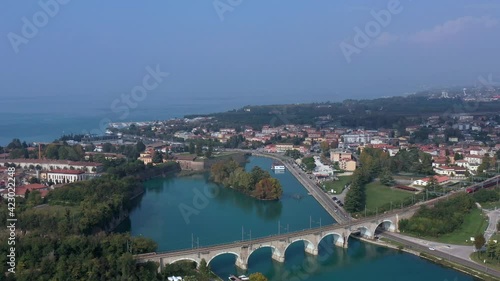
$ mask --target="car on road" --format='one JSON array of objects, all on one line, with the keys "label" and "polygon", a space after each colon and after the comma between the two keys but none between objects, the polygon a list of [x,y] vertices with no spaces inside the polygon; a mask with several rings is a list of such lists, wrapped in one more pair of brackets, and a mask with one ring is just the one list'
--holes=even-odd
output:
[{"label": "car on road", "polygon": [[338,200],[336,196],[335,196],[331,198],[335,201]]},{"label": "car on road", "polygon": [[436,248],[430,247],[429,246],[429,250],[434,251],[435,249]]}]

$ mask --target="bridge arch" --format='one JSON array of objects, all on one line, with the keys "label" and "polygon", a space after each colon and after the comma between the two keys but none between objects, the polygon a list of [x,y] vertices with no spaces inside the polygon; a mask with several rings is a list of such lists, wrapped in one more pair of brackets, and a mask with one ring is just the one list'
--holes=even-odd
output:
[{"label": "bridge arch", "polygon": [[214,259],[219,256],[227,254],[231,254],[235,256],[236,256],[236,258],[237,262],[240,258],[240,255],[237,253],[229,251],[225,251],[227,252],[222,252],[218,253],[213,256],[207,261],[207,265],[209,265],[212,261]]},{"label": "bridge arch", "polygon": [[345,238],[340,234],[338,232],[332,231],[324,234],[319,240],[318,245],[320,244],[322,240],[328,236],[332,235],[333,237],[333,239],[334,245],[341,246],[343,246],[346,241],[343,240],[347,238]]},{"label": "bridge arch", "polygon": [[396,224],[391,220],[387,219],[385,219],[377,225],[374,232],[379,228],[383,228],[385,231],[394,232],[397,230]]},{"label": "bridge arch", "polygon": [[357,229],[360,231],[360,235],[363,237],[372,238],[374,237],[374,231],[370,230],[370,228],[366,226],[361,226]]},{"label": "bridge arch", "polygon": [[272,252],[272,256],[280,257],[284,256],[284,250],[282,254],[279,249],[276,247],[272,245],[264,244],[265,245],[260,245],[254,248],[253,248],[251,252],[249,252],[248,256],[246,259],[246,263],[247,265],[253,253],[260,249],[265,248],[271,248]]},{"label": "bridge arch", "polygon": [[173,264],[177,262],[186,261],[190,261],[195,262],[197,267],[199,266],[200,261],[192,258],[187,257],[184,257],[180,258],[173,260],[170,262],[169,263],[169,264]]},{"label": "bridge arch", "polygon": [[316,245],[309,240],[305,238],[296,238],[298,239],[291,240],[289,244],[287,245],[286,246],[283,252],[283,258],[285,255],[286,251],[292,244],[296,242],[302,241],[304,242],[305,250],[306,253],[315,254],[317,254],[317,245]]}]

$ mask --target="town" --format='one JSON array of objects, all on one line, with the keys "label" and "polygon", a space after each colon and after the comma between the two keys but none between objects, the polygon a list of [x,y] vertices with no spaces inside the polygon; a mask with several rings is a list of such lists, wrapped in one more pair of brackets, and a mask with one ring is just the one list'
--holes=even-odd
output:
[{"label": "town", "polygon": [[[496,190],[491,193],[476,192],[482,187],[497,185],[500,166],[500,116],[489,112],[430,114],[416,118],[408,114],[397,118],[386,128],[371,128],[342,126],[333,115],[317,115],[310,124],[293,124],[274,110],[267,113],[271,121],[260,126],[233,122],[233,127],[222,115],[177,118],[163,121],[111,123],[104,135],[64,135],[52,142],[27,142],[16,139],[0,149],[0,193],[5,200],[13,196],[7,188],[10,168],[16,168],[16,187],[14,196],[29,206],[37,206],[42,210],[62,196],[66,190],[83,186],[73,185],[92,181],[99,183],[96,188],[110,180],[114,181],[131,175],[143,180],[174,172],[183,175],[212,172],[214,164],[233,160],[243,164],[247,155],[265,156],[275,160],[271,168],[276,174],[290,172],[340,225],[371,217],[377,217],[391,211],[411,209],[430,200],[444,198],[457,193],[473,193],[475,200],[493,207],[500,201]],[[462,226],[459,222],[444,223],[437,218],[433,221],[401,219],[398,231],[433,237],[448,233]],[[489,242],[500,238],[495,221],[491,222],[485,234],[465,232],[457,236],[468,244],[485,239],[478,249],[496,247]],[[474,212],[470,200],[457,196],[450,200],[466,200],[467,211],[453,211],[461,214],[461,222],[468,215],[480,225],[472,226],[482,228],[488,224],[479,212]],[[112,231],[127,215],[127,211],[114,205],[111,223],[103,223],[97,229]],[[383,231],[394,230],[394,226],[382,224],[372,230],[359,233],[361,239],[379,239]],[[127,201],[140,195],[142,191],[131,182],[133,192],[125,191]],[[251,106],[237,110],[238,114],[248,114],[255,110]],[[89,225],[82,229],[87,232],[96,231],[96,226]],[[308,105],[321,109],[332,107],[328,105]],[[144,249],[140,254],[150,255],[153,261],[156,254],[150,254]],[[403,238],[382,234],[393,241]],[[293,199],[300,200],[302,195],[292,195]],[[53,198],[50,193],[62,190]],[[280,193],[271,200],[279,200]],[[284,119],[276,123],[273,118]],[[419,233],[422,228],[431,230]],[[346,245],[347,239],[338,243]],[[426,216],[417,212],[416,217]],[[102,217],[107,216],[103,208]],[[154,248],[148,244],[149,251]]]}]

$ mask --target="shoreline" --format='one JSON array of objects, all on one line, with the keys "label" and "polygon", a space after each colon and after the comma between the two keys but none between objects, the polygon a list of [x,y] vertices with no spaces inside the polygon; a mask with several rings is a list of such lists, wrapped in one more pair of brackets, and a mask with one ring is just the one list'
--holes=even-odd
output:
[{"label": "shoreline", "polygon": [[[342,223],[347,219],[343,217],[338,213],[329,208],[327,204],[315,196],[314,195],[315,191],[313,187],[308,187],[307,182],[296,175],[296,171],[290,166],[291,165],[279,157],[269,154],[256,151],[251,151],[253,152],[249,152],[251,156],[268,158],[280,161],[284,164],[286,168],[301,185],[322,207],[337,223]],[[319,192],[323,192],[322,190]]]},{"label": "shoreline", "polygon": [[426,260],[438,265],[440,265],[466,274],[473,277],[478,278],[482,280],[498,280],[496,277],[491,275],[486,272],[478,271],[468,267],[455,263],[451,261],[448,261],[436,256],[409,249],[404,246],[397,246],[393,243],[398,243],[386,237],[383,237],[391,242],[380,241],[368,239],[362,237],[356,236],[350,236],[353,238],[359,240],[363,242],[368,243],[379,246],[392,249],[410,254]]}]

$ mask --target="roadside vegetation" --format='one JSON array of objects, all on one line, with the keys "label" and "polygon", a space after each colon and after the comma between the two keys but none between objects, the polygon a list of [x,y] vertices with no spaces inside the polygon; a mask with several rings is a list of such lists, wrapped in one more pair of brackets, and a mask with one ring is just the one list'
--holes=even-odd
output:
[{"label": "roadside vegetation", "polygon": [[444,243],[468,245],[472,245],[471,237],[475,237],[480,233],[484,233],[487,226],[487,220],[480,210],[476,206],[475,201],[472,196],[465,194],[459,194],[447,200],[439,202],[432,208],[424,206],[410,219],[404,219],[400,221],[399,226],[401,232],[415,236]]}]

